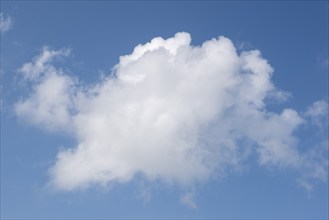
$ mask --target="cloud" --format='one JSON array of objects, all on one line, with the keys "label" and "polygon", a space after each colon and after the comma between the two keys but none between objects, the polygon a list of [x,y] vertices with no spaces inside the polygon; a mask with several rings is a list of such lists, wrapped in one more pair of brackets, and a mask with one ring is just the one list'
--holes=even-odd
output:
[{"label": "cloud", "polygon": [[[200,46],[192,46],[189,33],[178,33],[170,39],[155,38],[147,44],[137,46],[131,54],[122,57],[109,76],[97,83],[90,85],[84,85],[52,64],[52,60],[61,56],[68,56],[69,52],[65,49],[57,51],[46,48],[30,63],[24,64],[20,70],[24,81],[32,84],[32,92],[15,104],[15,109],[18,116],[51,131],[66,131],[75,137],[77,144],[58,153],[54,166],[50,169],[52,185],[61,190],[83,189],[93,185],[106,185],[112,182],[124,182],[132,180],[136,175],[142,175],[150,181],[159,180],[184,187],[206,181],[212,176],[225,175],[226,171],[240,169],[251,155],[257,155],[260,166],[267,166],[293,169],[303,172],[306,163],[308,170],[326,170],[325,163],[311,163],[316,156],[307,156],[298,150],[299,139],[294,134],[300,126],[308,123],[307,118],[293,109],[287,108],[278,113],[269,111],[266,107],[266,99],[281,101],[283,92],[276,88],[271,81],[273,69],[258,50],[238,52],[232,42],[228,38],[222,37],[206,41]],[[180,201],[192,207],[196,206],[191,195],[187,194]],[[315,115],[319,104],[315,103],[305,115]]]},{"label": "cloud", "polygon": [[327,127],[329,122],[328,121],[328,102],[324,101],[325,100],[321,100],[313,103],[312,106],[308,107],[306,113],[305,111],[305,116],[311,119],[313,123],[320,127],[324,128]]},{"label": "cloud", "polygon": [[12,21],[11,17],[7,16],[7,17],[2,13],[0,13],[0,31],[1,33],[5,33],[6,32],[12,28]]},{"label": "cloud", "polygon": [[195,193],[193,192],[188,192],[181,196],[180,201],[182,204],[188,207],[195,209],[197,208],[197,205],[195,201]]},{"label": "cloud", "polygon": [[33,61],[28,63],[26,63],[18,70],[22,73],[25,80],[37,80],[41,77],[44,77],[39,75],[42,75],[40,74],[49,75],[61,75],[61,70],[57,70],[54,66],[50,64],[50,62],[59,57],[66,57],[70,55],[70,50],[68,49],[63,49],[58,51],[52,50],[51,50],[47,47],[43,47],[41,54],[39,56],[35,57]]},{"label": "cloud", "polygon": [[298,183],[304,188],[311,193],[314,189],[314,183],[318,182],[319,180],[322,181],[326,182],[328,178],[328,169],[329,163],[328,159],[329,143],[328,139],[326,139],[316,145],[312,148],[309,149],[307,153],[304,154],[302,159],[303,165],[303,170],[302,174],[297,180]]},{"label": "cloud", "polygon": [[62,56],[69,56],[69,50],[65,49],[57,51],[50,50],[46,47],[44,47],[40,55],[35,58],[32,62],[24,64],[19,70],[22,74],[25,81],[31,81],[33,84],[33,92],[29,98],[20,101],[16,103],[16,114],[32,123],[42,126],[50,130],[65,130],[72,129],[72,119],[70,111],[73,107],[73,101],[75,81],[72,77],[65,75],[62,70],[56,68],[48,63],[57,57]]}]

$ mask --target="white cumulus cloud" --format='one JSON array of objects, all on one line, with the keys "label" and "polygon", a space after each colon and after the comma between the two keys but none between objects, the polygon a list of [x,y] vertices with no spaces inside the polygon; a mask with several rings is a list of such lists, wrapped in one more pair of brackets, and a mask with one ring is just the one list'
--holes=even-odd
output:
[{"label": "white cumulus cloud", "polygon": [[[26,82],[32,83],[32,92],[15,104],[16,114],[27,120],[50,130],[64,130],[75,137],[76,145],[59,152],[55,164],[50,170],[52,183],[57,189],[67,190],[82,189],[95,184],[106,185],[114,181],[123,182],[132,180],[135,175],[140,174],[149,180],[159,179],[165,182],[186,186],[205,181],[211,176],[223,174],[228,169],[238,169],[250,154],[257,154],[260,166],[287,167],[302,171],[307,164],[307,169],[325,169],[322,164],[304,163],[317,156],[307,157],[298,150],[298,139],[293,132],[308,121],[295,110],[288,108],[279,113],[269,111],[266,107],[266,100],[275,98],[281,100],[283,92],[276,88],[271,81],[273,69],[258,50],[242,52],[238,54],[234,45],[228,38],[222,37],[211,39],[198,46],[191,45],[191,36],[187,33],[177,33],[174,37],[167,39],[155,38],[148,43],[136,47],[131,54],[120,57],[120,62],[114,67],[111,75],[96,84],[84,86],[75,79],[53,65],[52,60],[59,56],[69,56],[69,51],[65,49],[57,51],[46,48],[30,63],[24,64],[20,70]],[[192,194],[186,194],[180,201],[192,207],[196,207]],[[307,115],[313,115],[324,110],[315,103]]]},{"label": "white cumulus cloud", "polygon": [[12,28],[12,20],[10,16],[5,16],[1,11],[0,16],[0,31],[1,33],[5,33],[6,32]]}]

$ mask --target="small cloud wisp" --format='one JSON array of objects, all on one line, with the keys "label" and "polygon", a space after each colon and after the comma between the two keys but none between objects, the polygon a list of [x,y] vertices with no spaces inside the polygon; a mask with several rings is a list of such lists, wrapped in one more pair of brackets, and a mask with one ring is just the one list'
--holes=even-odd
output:
[{"label": "small cloud wisp", "polygon": [[13,23],[11,17],[9,16],[5,16],[1,11],[0,16],[0,32],[3,33],[7,32],[8,31],[12,28]]}]

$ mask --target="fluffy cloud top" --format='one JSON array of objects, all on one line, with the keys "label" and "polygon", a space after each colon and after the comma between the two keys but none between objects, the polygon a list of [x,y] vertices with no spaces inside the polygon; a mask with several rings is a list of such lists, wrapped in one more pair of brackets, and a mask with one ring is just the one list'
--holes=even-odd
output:
[{"label": "fluffy cloud top", "polygon": [[[301,125],[307,123],[306,119],[294,109],[283,109],[281,113],[270,112],[266,107],[266,99],[281,98],[283,93],[274,86],[271,81],[273,69],[257,50],[242,52],[238,54],[234,45],[228,38],[222,37],[204,42],[201,46],[192,46],[190,35],[186,33],[177,33],[173,38],[163,39],[158,37],[143,45],[138,45],[130,55],[120,57],[120,62],[114,67],[111,76],[93,85],[84,86],[51,63],[55,57],[70,55],[68,50],[53,51],[46,47],[31,63],[24,64],[21,70],[24,79],[32,84],[32,91],[28,96],[16,103],[16,111],[17,115],[52,131],[63,130],[74,136],[77,142],[76,146],[58,152],[56,163],[51,169],[52,185],[63,190],[72,190],[96,184],[105,185],[113,181],[123,182],[131,180],[136,174],[141,174],[150,180],[157,179],[186,186],[207,180],[210,176],[223,174],[228,169],[238,169],[251,154],[256,154],[260,165],[281,167],[299,170],[326,170],[327,158],[321,157],[315,161],[298,150],[298,138],[293,134]],[[322,106],[323,100],[308,108],[307,115],[317,115],[329,110]],[[190,195],[181,198],[183,202],[195,207]]]},{"label": "fluffy cloud top", "polygon": [[4,13],[0,13],[0,32],[3,33],[4,33],[11,29],[12,25],[12,22],[11,17],[7,16],[6,18],[3,14]]}]

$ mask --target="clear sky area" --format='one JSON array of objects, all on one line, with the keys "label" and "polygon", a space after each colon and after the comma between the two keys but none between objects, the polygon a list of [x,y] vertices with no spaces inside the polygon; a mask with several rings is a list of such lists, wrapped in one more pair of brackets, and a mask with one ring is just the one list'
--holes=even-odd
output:
[{"label": "clear sky area", "polygon": [[1,50],[1,219],[93,219],[144,218],[182,219],[328,219],[328,1],[14,1],[1,1],[0,17]]}]

